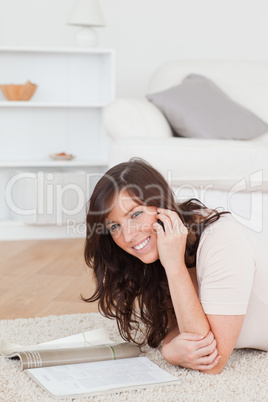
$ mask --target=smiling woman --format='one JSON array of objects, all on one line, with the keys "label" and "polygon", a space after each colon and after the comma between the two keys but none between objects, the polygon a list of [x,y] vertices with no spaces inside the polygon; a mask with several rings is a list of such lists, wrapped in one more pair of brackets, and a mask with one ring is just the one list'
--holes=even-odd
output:
[{"label": "smiling woman", "polygon": [[[256,243],[228,213],[208,209],[195,198],[182,203],[176,202],[172,190],[160,173],[145,161],[135,158],[127,162],[117,165],[108,171],[98,182],[91,197],[87,217],[87,236],[85,250],[86,264],[93,269],[97,286],[93,296],[82,299],[88,302],[98,301],[100,311],[107,317],[116,318],[121,336],[127,340],[156,347],[163,341],[162,354],[169,363],[210,373],[219,373],[225,365],[234,347],[252,347],[268,350],[268,322],[267,318],[268,296],[263,284],[267,279],[267,249]],[[145,328],[141,342],[134,337],[142,322]],[[262,299],[253,296],[260,290],[263,294]]]},{"label": "smiling woman", "polygon": [[156,207],[150,207],[136,202],[127,192],[122,190],[115,199],[116,202],[108,216],[107,226],[115,243],[122,249],[138,258],[145,263],[152,263],[159,259],[157,244],[157,235],[153,225],[156,223],[156,216],[157,214]]}]

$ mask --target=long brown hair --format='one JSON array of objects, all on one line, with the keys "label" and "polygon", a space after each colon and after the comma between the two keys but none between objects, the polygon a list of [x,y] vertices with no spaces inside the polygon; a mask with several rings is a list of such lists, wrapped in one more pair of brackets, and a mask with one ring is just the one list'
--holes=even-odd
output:
[{"label": "long brown hair", "polygon": [[[182,203],[177,203],[170,187],[162,175],[144,160],[138,158],[134,158],[127,162],[121,163],[113,167],[99,180],[91,196],[87,216],[87,231],[84,256],[87,265],[93,269],[96,282],[96,289],[93,295],[88,298],[81,297],[86,302],[98,301],[99,310],[105,317],[116,318],[119,331],[123,339],[135,342],[141,346],[147,342],[150,347],[157,347],[163,339],[167,333],[169,314],[173,311],[165,270],[159,260],[147,265],[117,246],[106,227],[105,222],[113,203],[120,191],[125,190],[139,204],[164,208],[176,211],[188,230],[188,234],[185,255],[185,263],[187,268],[194,267],[196,263],[196,253],[201,235],[205,228],[219,219],[221,214],[226,213],[208,209],[198,199],[191,199]],[[143,339],[139,342],[135,337],[135,332],[141,327],[139,322],[143,322]]]}]

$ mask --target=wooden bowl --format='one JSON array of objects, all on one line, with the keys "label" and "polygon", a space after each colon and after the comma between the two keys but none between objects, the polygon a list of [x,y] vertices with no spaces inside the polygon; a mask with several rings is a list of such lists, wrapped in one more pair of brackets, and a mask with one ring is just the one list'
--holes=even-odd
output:
[{"label": "wooden bowl", "polygon": [[35,92],[37,88],[37,85],[33,84],[29,81],[28,81],[23,85],[10,84],[4,85],[0,85],[2,91],[7,100],[14,101],[27,101],[31,99]]}]

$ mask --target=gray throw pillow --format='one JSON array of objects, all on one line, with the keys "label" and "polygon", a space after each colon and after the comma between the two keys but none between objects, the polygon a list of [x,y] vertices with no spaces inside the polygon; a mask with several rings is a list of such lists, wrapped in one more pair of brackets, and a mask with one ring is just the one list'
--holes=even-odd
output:
[{"label": "gray throw pillow", "polygon": [[211,81],[203,76],[195,74],[191,74],[184,79],[181,84],[158,93],[147,95],[147,98],[155,104],[162,112],[166,117],[176,135],[185,137],[194,138],[226,139],[247,140],[260,136],[268,131],[268,125],[254,114],[228,97],[224,92]]}]

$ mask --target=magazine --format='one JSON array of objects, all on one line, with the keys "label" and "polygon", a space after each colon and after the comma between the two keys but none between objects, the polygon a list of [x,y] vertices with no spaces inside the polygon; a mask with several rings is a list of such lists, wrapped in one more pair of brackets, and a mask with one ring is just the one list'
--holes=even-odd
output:
[{"label": "magazine", "polygon": [[24,346],[1,341],[0,346],[0,352],[3,356],[15,360],[19,365],[21,370],[25,370],[27,374],[52,396],[56,398],[91,396],[111,392],[115,392],[160,384],[170,384],[179,383],[178,378],[169,374],[145,357],[139,357],[140,353],[139,348],[134,344],[127,342],[115,343],[109,338],[108,333],[105,329],[101,328],[95,330],[35,345]]}]

